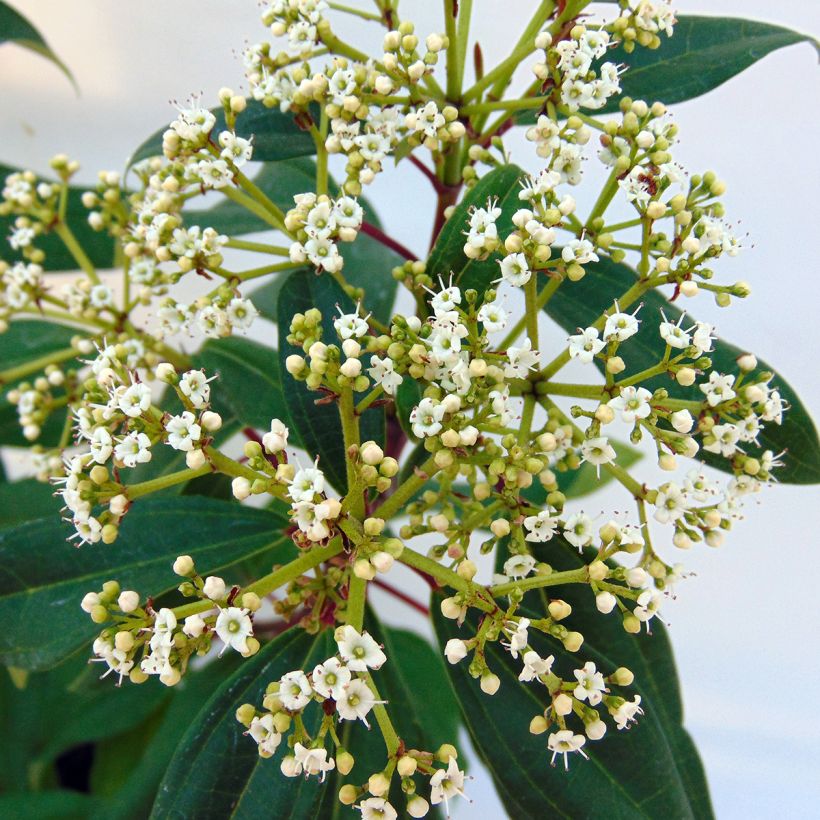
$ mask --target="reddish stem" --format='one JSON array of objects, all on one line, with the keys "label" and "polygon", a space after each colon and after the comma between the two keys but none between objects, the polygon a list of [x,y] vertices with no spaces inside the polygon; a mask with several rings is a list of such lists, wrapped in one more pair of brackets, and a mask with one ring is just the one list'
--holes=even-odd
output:
[{"label": "reddish stem", "polygon": [[372,582],[375,586],[379,587],[403,602],[423,615],[427,617],[430,613],[429,609],[399,589],[388,583],[378,578],[374,578]]},{"label": "reddish stem", "polygon": [[364,221],[361,226],[361,231],[365,234],[373,238],[382,244],[391,249],[404,258],[411,261],[415,261],[418,257],[413,252],[397,241],[388,236],[376,226]]},{"label": "reddish stem", "polygon": [[437,193],[441,193],[443,189],[443,185],[433,171],[417,158],[414,154],[410,154],[409,158],[412,164],[418,168],[430,182],[432,186]]}]

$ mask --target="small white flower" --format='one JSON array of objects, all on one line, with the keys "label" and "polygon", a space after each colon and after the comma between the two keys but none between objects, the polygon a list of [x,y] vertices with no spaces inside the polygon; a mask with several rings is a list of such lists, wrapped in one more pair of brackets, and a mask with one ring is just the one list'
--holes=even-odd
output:
[{"label": "small white flower", "polygon": [[592,519],[583,513],[575,513],[567,518],[564,527],[564,538],[571,544],[581,550],[592,543],[594,533]]},{"label": "small white flower", "polygon": [[351,671],[365,672],[368,668],[379,669],[387,659],[379,644],[365,631],[360,634],[350,624],[337,628],[336,639],[340,654]]},{"label": "small white flower", "polygon": [[345,340],[352,338],[359,339],[365,336],[368,330],[368,324],[366,318],[363,318],[358,315],[358,304],[356,311],[350,314],[343,314],[340,309],[340,317],[334,320],[334,327],[340,339]]},{"label": "small white flower", "polygon": [[117,403],[121,411],[128,417],[135,418],[148,411],[151,405],[151,391],[149,387],[142,383],[134,383],[124,390],[118,397]]},{"label": "small white flower", "polygon": [[535,370],[540,358],[540,352],[532,350],[532,341],[527,337],[520,347],[509,346],[507,350],[507,356],[510,362],[504,366],[504,371],[506,378],[527,378],[529,371]]},{"label": "small white flower", "polygon": [[622,730],[629,727],[630,722],[636,721],[636,715],[644,714],[640,707],[641,699],[640,695],[636,695],[633,702],[625,701],[615,709],[609,710],[619,730]]},{"label": "small white flower", "polygon": [[362,820],[396,820],[398,815],[393,806],[383,798],[377,797],[372,797],[361,801],[357,808],[362,812]]},{"label": "small white flower", "polygon": [[594,663],[590,661],[584,664],[583,668],[574,670],[574,674],[578,683],[573,692],[575,698],[582,701],[587,700],[592,707],[602,702],[603,693],[607,691],[602,673],[598,672]]},{"label": "small white flower", "polygon": [[298,711],[304,708],[310,700],[313,691],[305,674],[300,670],[295,670],[282,675],[278,696],[287,710],[292,711]]},{"label": "small white flower", "polygon": [[508,321],[508,313],[496,302],[485,302],[478,311],[477,318],[483,325],[485,330],[489,333],[493,333],[502,331],[506,328]]},{"label": "small white flower", "polygon": [[313,689],[321,696],[339,701],[342,696],[344,688],[351,682],[351,671],[340,662],[338,658],[332,657],[314,668],[312,676]]},{"label": "small white flower", "polygon": [[173,416],[166,422],[165,429],[167,433],[167,443],[175,449],[186,452],[194,449],[195,445],[201,438],[201,427],[196,422],[195,416],[188,410],[177,416]]},{"label": "small white flower", "polygon": [[299,774],[303,769],[306,775],[321,775],[321,781],[324,782],[327,772],[335,769],[335,760],[327,757],[327,750],[323,748],[307,748],[297,741],[294,747],[294,753],[296,764],[296,769],[295,774]]},{"label": "small white flower", "polygon": [[114,449],[114,455],[117,460],[123,463],[126,467],[133,468],[139,463],[145,463],[151,460],[152,454],[150,449],[151,445],[149,437],[144,433],[138,433],[134,431],[124,436],[117,444]]},{"label": "small white flower", "polygon": [[517,579],[526,577],[534,568],[536,560],[532,555],[526,554],[512,555],[504,564],[504,574],[510,578]]},{"label": "small white flower", "polygon": [[249,614],[249,610],[236,607],[228,607],[219,611],[215,626],[216,635],[224,642],[225,646],[220,654],[229,646],[244,656],[248,653],[247,638],[253,635],[252,623]]},{"label": "small white flower", "polygon": [[705,394],[708,404],[712,407],[735,398],[737,393],[732,389],[736,378],[732,375],[722,375],[713,370],[709,377],[709,382],[699,385],[700,390]]},{"label": "small white flower", "polygon": [[315,466],[307,468],[300,468],[295,474],[289,486],[288,491],[289,497],[295,502],[312,502],[316,494],[323,494],[325,483],[324,474]]},{"label": "small white flower", "polygon": [[518,677],[519,681],[526,682],[540,679],[550,673],[552,665],[555,657],[551,655],[546,658],[541,658],[538,653],[533,650],[529,650],[523,654],[522,659],[524,666]]},{"label": "small white flower", "polygon": [[434,436],[442,429],[442,421],[446,411],[444,405],[435,402],[430,398],[424,398],[420,402],[411,412],[410,417],[413,433],[419,438]]},{"label": "small white flower", "polygon": [[570,730],[561,730],[550,735],[548,739],[548,749],[553,752],[551,764],[554,765],[556,756],[562,754],[564,758],[565,769],[568,769],[568,753],[577,752],[588,759],[588,755],[583,750],[586,739],[583,735],[575,734]]},{"label": "small white flower", "polygon": [[616,302],[616,312],[609,316],[606,321],[603,334],[604,341],[608,342],[613,341],[622,342],[628,339],[637,333],[639,328],[639,321],[634,314],[629,314],[621,312],[617,307]]},{"label": "small white flower", "polygon": [[191,402],[194,407],[198,409],[202,409],[206,407],[210,399],[210,389],[209,380],[201,370],[192,370],[183,374],[179,382],[179,389]]},{"label": "small white flower", "polygon": [[430,801],[434,806],[444,801],[447,806],[450,799],[456,796],[466,797],[463,790],[464,786],[465,774],[459,769],[455,758],[450,756],[447,769],[437,769],[430,779],[431,793]]},{"label": "small white flower", "polygon": [[532,278],[532,273],[529,267],[526,257],[523,253],[513,253],[504,257],[499,263],[501,271],[501,279],[505,282],[515,287],[520,287],[526,284]]},{"label": "small white flower", "polygon": [[371,357],[371,366],[368,370],[369,375],[373,378],[376,383],[381,385],[387,395],[395,395],[396,391],[402,383],[402,376],[395,371],[393,361],[388,358],[382,358],[375,355]]},{"label": "small white flower", "polygon": [[376,703],[386,703],[382,701],[376,701],[372,691],[366,682],[360,679],[354,679],[344,687],[340,698],[336,700],[338,714],[342,720],[353,720],[360,719],[369,727],[366,717]]},{"label": "small white flower", "polygon": [[559,522],[556,517],[551,517],[548,510],[543,510],[534,516],[529,516],[525,518],[523,523],[527,533],[525,540],[532,542],[545,542],[550,540],[553,536],[558,528]]},{"label": "small white flower", "polygon": [[622,389],[619,395],[608,402],[608,406],[614,410],[620,412],[622,420],[627,423],[633,424],[639,419],[645,419],[650,415],[652,407],[649,402],[652,397],[652,393],[644,387],[627,386]]},{"label": "small white flower", "polygon": [[273,721],[273,715],[269,713],[261,717],[257,716],[253,718],[249,727],[248,733],[257,744],[260,756],[265,757],[269,757],[273,755],[281,742],[282,736],[275,729]]},{"label": "small white flower", "polygon": [[616,457],[616,453],[614,449],[608,442],[607,437],[596,437],[584,441],[581,446],[582,460],[594,465],[597,467],[600,475],[600,466],[614,461]]},{"label": "small white flower", "polygon": [[578,335],[573,335],[568,338],[569,354],[571,358],[575,358],[584,363],[589,363],[593,361],[594,356],[604,348],[604,342],[598,338],[599,334],[597,329],[593,327],[589,327],[580,331]]}]

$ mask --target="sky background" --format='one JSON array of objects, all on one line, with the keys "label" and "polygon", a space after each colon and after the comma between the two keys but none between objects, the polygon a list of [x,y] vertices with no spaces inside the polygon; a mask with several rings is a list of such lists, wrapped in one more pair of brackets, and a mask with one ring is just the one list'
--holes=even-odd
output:
[{"label": "sky background", "polygon": [[[767,490],[746,506],[746,516],[719,550],[700,547],[685,554],[666,548],[668,561],[684,561],[695,576],[680,585],[678,600],[663,610],[676,651],[688,726],[703,756],[719,818],[814,817],[820,793],[820,725],[811,699],[820,674],[816,569],[818,491],[784,486]],[[82,163],[79,181],[92,184],[99,169],[121,169],[132,149],[174,115],[168,102],[201,91],[212,105],[221,86],[243,87],[238,55],[245,43],[266,37],[253,0],[145,0],[130,4],[98,0],[13,0],[72,69],[82,92],[79,97],[55,67],[20,48],[0,48],[0,162],[46,172],[50,156],[63,151]],[[815,417],[820,409],[817,358],[817,195],[820,172],[817,159],[820,118],[817,54],[809,44],[777,51],[708,95],[672,108],[681,132],[675,155],[692,173],[712,168],[729,184],[725,199],[728,216],[748,238],[743,255],[716,268],[721,281],[748,280],[752,297],[720,311],[706,294],[686,304],[699,318],[714,323],[723,337],[764,357],[796,388]],[[368,191],[388,232],[423,256],[429,237],[433,198],[423,179],[406,162],[384,174]],[[816,36],[820,31],[820,4],[797,0],[695,0],[677,5],[680,13],[733,15],[779,23]],[[506,54],[535,4],[518,0],[477,0],[474,30],[489,66]],[[469,791],[477,803],[460,807],[455,817],[504,817],[487,778],[475,765]],[[421,36],[443,28],[438,3],[402,1],[402,10]],[[348,39],[364,46],[381,41],[375,26],[353,22],[336,26]],[[624,506],[623,496],[607,488],[585,503],[590,514]],[[509,140],[513,160],[535,171],[538,160],[519,132]],[[412,613],[389,601],[388,621],[412,623]],[[583,185],[576,193],[581,214],[590,207],[596,188]],[[544,325],[548,343],[563,343],[564,335]],[[642,474],[650,480],[658,474],[647,461]],[[414,579],[398,574],[390,580],[413,585]]]}]

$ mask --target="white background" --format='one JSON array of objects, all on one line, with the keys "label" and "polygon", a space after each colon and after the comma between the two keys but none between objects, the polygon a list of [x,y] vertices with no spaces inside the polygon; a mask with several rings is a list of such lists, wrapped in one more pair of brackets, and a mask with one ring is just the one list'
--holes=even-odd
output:
[{"label": "white background", "polygon": [[[810,488],[774,487],[749,506],[746,517],[719,551],[702,547],[687,554],[666,553],[670,560],[683,560],[697,575],[682,584],[678,601],[663,612],[672,630],[686,706],[686,722],[703,755],[718,815],[723,818],[814,817],[820,792],[816,690],[820,678],[816,538],[818,492]],[[10,47],[0,48],[0,161],[45,172],[49,156],[62,151],[82,161],[81,181],[91,183],[98,169],[121,169],[132,148],[173,116],[168,102],[202,90],[211,105],[221,85],[241,86],[242,74],[237,55],[246,42],[265,38],[253,0],[142,0],[137,4],[95,0],[15,0],[14,4],[32,20],[74,72],[82,92],[79,98],[56,68],[27,52]],[[753,297],[722,312],[705,296],[694,301],[693,313],[716,324],[721,335],[767,358],[798,389],[810,410],[820,410],[816,352],[817,273],[818,107],[817,55],[809,44],[777,51],[706,97],[673,107],[682,137],[675,156],[693,172],[714,168],[728,183],[727,212],[754,246],[717,270],[724,281],[749,280]],[[406,164],[385,175],[369,191],[389,232],[423,256],[429,234],[432,199],[425,182]],[[768,0],[696,0],[679,6],[679,12],[734,15],[780,23],[811,34],[820,31],[820,6],[803,0],[773,4]],[[478,0],[475,27],[488,65],[503,56],[536,3]],[[487,778],[478,774],[469,790],[477,802],[460,807],[457,817],[503,817]],[[422,34],[442,29],[438,2],[402,2],[402,9]],[[377,43],[381,35],[372,24],[338,26],[357,43]],[[536,169],[535,155],[519,136],[511,140],[514,161]],[[624,504],[622,497],[604,490],[589,507],[590,512]],[[410,613],[393,608],[392,620],[405,621]],[[591,203],[579,193],[582,214]]]}]

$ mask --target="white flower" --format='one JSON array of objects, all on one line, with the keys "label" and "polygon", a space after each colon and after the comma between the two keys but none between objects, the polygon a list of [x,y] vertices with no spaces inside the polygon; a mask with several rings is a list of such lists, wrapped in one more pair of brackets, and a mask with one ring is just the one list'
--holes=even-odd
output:
[{"label": "white flower", "polygon": [[388,358],[384,358],[374,355],[371,359],[371,366],[368,370],[369,375],[381,386],[388,395],[395,395],[396,391],[402,382],[402,376],[395,371],[393,361]]},{"label": "white flower", "polygon": [[138,433],[134,431],[124,436],[114,448],[114,455],[117,460],[123,463],[126,467],[133,468],[139,463],[145,463],[151,460],[152,454],[150,449],[151,443],[149,437],[144,433]]},{"label": "white flower", "polygon": [[360,634],[350,624],[337,628],[336,639],[340,654],[351,671],[364,672],[369,668],[378,670],[387,659],[379,644],[365,631]]},{"label": "white flower", "polygon": [[540,352],[532,350],[532,343],[530,339],[526,338],[520,347],[511,346],[507,348],[507,356],[510,362],[504,366],[504,374],[509,378],[527,378],[529,371],[535,369],[540,357]]},{"label": "white flower", "polygon": [[193,413],[186,411],[178,416],[173,416],[166,422],[165,427],[167,434],[167,443],[175,449],[186,452],[194,449],[195,443],[199,441],[201,436],[201,426],[197,424]]},{"label": "white flower", "polygon": [[556,532],[559,522],[557,518],[551,517],[548,510],[543,510],[535,516],[529,516],[524,519],[524,526],[528,531],[525,540],[532,542],[545,542],[550,540]]},{"label": "white flower", "polygon": [[604,346],[604,342],[599,339],[599,333],[597,329],[593,327],[589,327],[580,331],[579,335],[573,335],[568,338],[569,350],[569,354],[571,358],[575,358],[584,363],[589,363],[593,361],[594,356],[602,350]]},{"label": "white flower", "polygon": [[398,815],[393,806],[383,798],[377,797],[371,797],[360,802],[358,807],[362,814],[362,820],[396,820]]},{"label": "white flower", "polygon": [[609,316],[606,321],[603,336],[604,341],[608,342],[613,341],[623,342],[638,332],[639,326],[639,322],[634,314],[621,313],[616,304],[616,308],[617,312]]},{"label": "white flower", "polygon": [[288,711],[298,711],[304,708],[310,700],[312,693],[312,688],[305,674],[300,670],[295,670],[282,675],[278,696]]},{"label": "white flower", "polygon": [[728,401],[736,397],[736,394],[732,388],[734,384],[735,378],[733,375],[722,375],[713,370],[709,377],[709,382],[698,386],[705,395],[708,403],[712,408],[723,402]]},{"label": "white flower", "polygon": [[295,502],[312,502],[315,495],[323,493],[325,484],[324,474],[316,466],[307,468],[300,468],[295,474],[289,486],[288,491],[289,497]]},{"label": "white flower", "polygon": [[526,648],[528,641],[528,629],[531,622],[528,618],[520,617],[517,623],[512,624],[512,629],[509,625],[505,626],[505,630],[510,642],[503,644],[510,652],[513,658],[517,658],[520,651]]},{"label": "white flower", "polygon": [[294,752],[296,763],[296,769],[295,774],[299,774],[303,769],[306,775],[321,775],[321,781],[324,782],[327,772],[335,769],[335,760],[332,758],[328,759],[326,748],[307,748],[297,741],[294,747]]},{"label": "white flower", "polygon": [[368,330],[368,324],[366,319],[358,316],[358,305],[356,311],[350,314],[343,314],[340,309],[340,317],[334,320],[334,327],[341,340],[346,340],[352,338],[359,339],[366,335]]},{"label": "white flower", "polygon": [[570,730],[561,730],[550,735],[548,739],[548,749],[553,752],[551,763],[553,766],[557,755],[562,754],[564,758],[565,769],[568,769],[568,753],[577,752],[587,759],[589,758],[582,748],[584,746],[586,738],[582,735],[576,735]]},{"label": "white flower", "polygon": [[696,347],[699,356],[712,351],[714,339],[712,335],[714,331],[714,327],[707,323],[697,321],[692,339],[692,345]]},{"label": "white flower", "polygon": [[206,625],[204,620],[200,614],[195,614],[185,618],[183,629],[184,634],[192,638],[196,638],[203,634]]},{"label": "white flower", "polygon": [[526,284],[530,280],[532,275],[526,257],[523,253],[513,253],[508,255],[499,261],[501,272],[501,279],[511,285],[516,287],[520,287]]},{"label": "white flower", "polygon": [[592,543],[593,537],[593,523],[590,517],[582,513],[576,513],[568,517],[564,525],[564,536],[566,540],[581,551],[586,546]]},{"label": "white flower", "polygon": [[314,668],[312,676],[313,689],[321,696],[339,701],[342,696],[344,688],[351,682],[351,671],[340,662],[338,658],[332,657]]},{"label": "white flower", "polygon": [[229,646],[244,656],[248,653],[247,638],[253,635],[252,623],[249,614],[249,610],[236,607],[228,607],[219,611],[215,626],[215,630],[218,636],[225,644],[222,651]]},{"label": "white flower", "polygon": [[281,741],[282,737],[275,729],[273,721],[273,715],[269,713],[261,717],[254,717],[248,729],[248,733],[258,745],[259,754],[263,757],[269,757],[274,754]]},{"label": "white flower", "polygon": [[442,421],[446,411],[444,405],[435,402],[430,398],[425,398],[411,411],[410,418],[413,433],[419,438],[434,436],[442,429]]},{"label": "white flower", "polygon": [[366,682],[360,679],[354,679],[344,688],[340,698],[336,699],[337,710],[341,720],[353,720],[360,719],[369,727],[366,717],[376,703],[384,703],[384,701],[376,701],[372,691]]},{"label": "white flower", "polygon": [[689,411],[685,409],[672,413],[670,420],[673,427],[676,431],[684,434],[689,432],[694,425],[694,419]]},{"label": "white flower", "polygon": [[135,418],[148,411],[151,405],[151,391],[149,387],[142,383],[134,383],[124,390],[117,398],[117,403],[121,411],[128,417]]},{"label": "white flower", "polygon": [[594,251],[594,247],[590,241],[582,238],[583,239],[574,239],[567,242],[562,251],[562,258],[566,263],[575,262],[581,264],[585,264],[591,262],[599,261],[599,258]]},{"label": "white flower", "polygon": [[430,779],[431,793],[430,801],[434,806],[444,801],[447,806],[448,801],[456,795],[467,798],[463,791],[465,776],[463,771],[459,770],[455,758],[450,756],[447,769],[437,769]]},{"label": "white flower", "polygon": [[524,554],[512,555],[504,564],[504,574],[509,577],[515,579],[526,577],[534,568],[536,560],[532,555]]},{"label": "white flower", "polygon": [[460,289],[455,286],[444,288],[441,281],[442,289],[434,293],[430,291],[433,295],[430,304],[436,316],[441,316],[455,310],[456,306],[460,304],[462,299]]},{"label": "white flower", "polygon": [[659,609],[662,600],[662,596],[656,592],[647,589],[637,598],[637,605],[634,611],[634,615],[642,622],[647,622],[653,618]]},{"label": "white flower", "polygon": [[713,425],[708,434],[715,439],[714,440],[704,444],[702,448],[706,451],[722,455],[723,457],[730,458],[737,450],[737,444],[740,439],[741,432],[740,428],[735,425],[730,423]]},{"label": "white flower", "polygon": [[541,658],[538,653],[533,650],[529,650],[523,654],[522,659],[524,666],[518,677],[519,681],[528,682],[540,678],[549,674],[555,657],[551,655],[546,658]]},{"label": "white flower", "polygon": [[608,406],[621,413],[622,421],[632,424],[637,420],[647,418],[650,414],[652,409],[649,401],[652,397],[652,393],[644,387],[627,386],[622,389],[619,395],[608,402]]},{"label": "white flower", "polygon": [[590,661],[584,664],[583,668],[574,670],[574,674],[578,683],[573,692],[575,698],[582,701],[587,700],[592,707],[602,702],[603,693],[607,691],[602,673],[598,672],[594,663]]},{"label": "white flower", "polygon": [[90,446],[90,452],[93,460],[99,464],[104,464],[112,454],[113,450],[113,440],[109,431],[103,427],[97,427],[92,432],[89,438]]},{"label": "white flower", "polygon": [[201,409],[207,406],[210,398],[210,389],[209,382],[202,370],[192,370],[183,374],[178,385],[180,390],[191,402],[195,408]]},{"label": "white flower", "polygon": [[635,722],[637,715],[643,714],[643,710],[640,707],[641,699],[640,695],[636,695],[633,702],[625,701],[615,709],[609,710],[619,730],[628,728],[630,722]]},{"label": "white flower", "polygon": [[659,326],[659,332],[663,340],[671,347],[677,349],[686,349],[691,343],[689,332],[684,330],[681,325],[686,315],[682,313],[677,323],[669,322],[661,310],[664,320]]},{"label": "white flower", "polygon": [[493,333],[501,331],[506,328],[508,321],[508,316],[506,311],[496,302],[485,302],[478,311],[477,318],[483,325],[485,330],[489,333]]},{"label": "white flower", "polygon": [[596,437],[584,441],[581,446],[582,460],[594,465],[597,467],[600,475],[600,466],[614,461],[616,457],[616,453],[614,449],[608,442],[607,437]]},{"label": "white flower", "polygon": [[177,624],[177,620],[173,611],[168,608],[163,608],[156,614],[153,629],[152,636],[150,640],[150,648],[155,651],[162,648],[170,649],[173,644],[173,634]]},{"label": "white flower", "polygon": [[671,482],[660,486],[655,503],[656,509],[654,515],[655,519],[663,524],[672,523],[682,518],[688,509],[687,501],[685,495],[679,486]]}]

